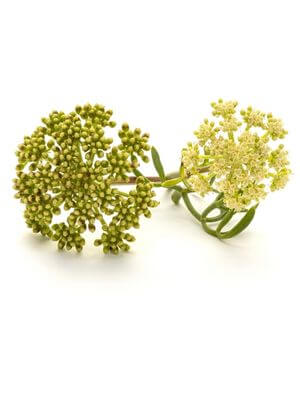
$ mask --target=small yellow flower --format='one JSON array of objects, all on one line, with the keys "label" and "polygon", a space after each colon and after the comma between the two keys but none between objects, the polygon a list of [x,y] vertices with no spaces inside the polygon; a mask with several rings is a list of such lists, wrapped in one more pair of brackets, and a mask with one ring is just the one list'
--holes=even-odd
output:
[{"label": "small yellow flower", "polygon": [[200,164],[204,161],[199,158],[200,155],[199,146],[198,144],[188,143],[186,149],[185,147],[182,151],[182,163],[184,167],[184,169],[187,173],[186,177],[190,176],[196,173],[200,167]]},{"label": "small yellow flower", "polygon": [[283,129],[283,124],[281,119],[278,119],[274,118],[272,114],[268,114],[267,117],[267,122],[266,133],[274,140],[279,139],[283,139],[288,132],[287,131]]},{"label": "small yellow flower", "polygon": [[238,102],[234,101],[229,101],[225,102],[221,99],[219,99],[217,103],[213,102],[211,105],[213,109],[212,115],[216,116],[220,116],[224,118],[225,119],[231,117],[234,113],[235,115],[236,109],[235,111],[237,104],[238,106]]},{"label": "small yellow flower", "polygon": [[202,196],[203,196],[210,192],[211,190],[211,186],[207,177],[203,175],[198,174],[194,174],[196,175],[193,175],[187,180],[189,185],[190,185],[193,190]]},{"label": "small yellow flower", "polygon": [[198,129],[194,132],[195,136],[199,139],[199,143],[203,146],[204,146],[206,142],[215,138],[217,133],[220,131],[220,128],[215,126],[215,124],[213,121],[209,122],[208,119],[205,119]]},{"label": "small yellow flower", "polygon": [[285,187],[288,181],[291,170],[287,169],[288,168],[284,168],[279,171],[278,171],[276,175],[275,174],[271,183],[270,189],[273,191],[281,189]]},{"label": "small yellow flower", "polygon": [[229,117],[231,118],[227,118],[220,122],[219,124],[223,132],[228,133],[232,133],[238,130],[242,123],[239,121],[234,117]]},{"label": "small yellow flower", "polygon": [[289,162],[287,158],[288,152],[284,150],[284,145],[280,144],[277,149],[276,149],[270,153],[268,159],[270,168],[274,168],[277,172],[278,171],[286,167],[289,163]]},{"label": "small yellow flower", "polygon": [[241,110],[240,114],[242,115],[244,121],[247,125],[247,129],[251,128],[252,127],[259,127],[263,128],[265,127],[265,123],[264,121],[265,117],[265,113],[261,112],[262,111],[255,110],[250,106],[245,110]]}]

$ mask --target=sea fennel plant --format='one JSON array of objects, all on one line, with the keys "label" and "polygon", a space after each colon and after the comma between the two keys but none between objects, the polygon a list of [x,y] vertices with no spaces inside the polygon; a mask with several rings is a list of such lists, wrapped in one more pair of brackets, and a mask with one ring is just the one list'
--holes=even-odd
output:
[{"label": "sea fennel plant", "polygon": [[[129,243],[136,239],[129,230],[139,227],[140,216],[151,217],[150,209],[159,205],[155,199],[154,187],[166,188],[172,192],[171,198],[176,205],[182,199],[190,213],[198,220],[206,232],[220,239],[228,239],[242,232],[252,221],[259,203],[269,192],[283,188],[287,183],[290,172],[287,152],[282,143],[275,147],[271,143],[283,139],[287,133],[281,120],[250,107],[240,111],[240,116],[236,114],[237,102],[220,100],[212,104],[214,121],[205,120],[195,132],[196,142],[188,144],[182,151],[179,171],[166,175],[158,151],[148,144],[149,134],[141,134],[141,129],[130,129],[126,122],[118,130],[119,143],[113,147],[113,139],[107,136],[107,130],[117,125],[111,120],[112,112],[99,105],[78,106],[69,114],[53,111],[30,136],[25,136],[16,153],[18,158],[17,177],[14,181],[15,196],[25,205],[24,217],[27,224],[32,230],[58,242],[59,249],[76,249],[79,253],[85,244],[84,233],[87,229],[94,233],[99,224],[103,234],[93,242],[97,246],[101,246],[105,254],[129,250]],[[203,197],[210,193],[216,193],[216,199],[201,213],[193,206],[191,194]],[[140,162],[148,162],[149,158],[146,153],[150,151],[158,176],[146,177],[139,171]],[[242,215],[232,228],[224,230],[235,214]],[[53,224],[54,217],[61,214],[64,209],[66,218]],[[133,185],[134,189],[127,191],[119,190],[120,185]],[[217,210],[217,216],[212,214]]]}]

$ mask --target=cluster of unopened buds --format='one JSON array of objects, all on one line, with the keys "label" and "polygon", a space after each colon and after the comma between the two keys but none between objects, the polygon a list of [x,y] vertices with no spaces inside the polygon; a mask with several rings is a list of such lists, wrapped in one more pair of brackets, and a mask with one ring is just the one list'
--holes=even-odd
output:
[{"label": "cluster of unopened buds", "polygon": [[[138,129],[131,129],[126,122],[118,129],[119,143],[113,147],[113,140],[106,132],[117,125],[111,118],[113,112],[100,105],[77,106],[71,114],[55,111],[42,120],[43,125],[37,127],[31,136],[25,136],[16,153],[18,159],[17,176],[14,180],[15,195],[25,206],[24,216],[27,225],[35,233],[39,233],[57,242],[59,249],[76,249],[79,253],[85,244],[84,233],[87,229],[94,233],[99,226],[103,232],[94,242],[95,246],[101,246],[104,253],[114,253],[130,250],[129,243],[136,239],[130,232],[132,228],[139,228],[140,216],[151,217],[151,209],[160,205],[155,199],[155,187],[167,188],[175,205],[182,199],[187,208],[203,227],[206,232],[221,239],[228,239],[242,232],[251,223],[259,203],[269,192],[284,188],[291,173],[286,151],[281,143],[276,147],[270,144],[284,138],[287,133],[281,120],[250,107],[240,111],[240,118],[236,114],[237,102],[220,100],[212,104],[214,121],[205,120],[195,132],[196,142],[190,143],[183,149],[178,172],[166,174],[157,149],[148,145],[149,135]],[[197,194],[202,197],[211,193],[217,196],[204,211],[199,212],[192,203],[191,196]],[[139,169],[141,162],[149,162],[149,153],[158,176],[145,177]],[[242,214],[238,222],[226,229],[235,214]],[[124,185],[131,185],[132,190],[123,191]],[[63,220],[59,220],[63,212]]]}]

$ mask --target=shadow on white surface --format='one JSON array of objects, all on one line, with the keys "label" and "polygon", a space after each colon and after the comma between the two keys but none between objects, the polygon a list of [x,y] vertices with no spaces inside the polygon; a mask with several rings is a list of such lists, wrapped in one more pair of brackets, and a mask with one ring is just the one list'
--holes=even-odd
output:
[{"label": "shadow on white surface", "polygon": [[134,251],[117,255],[105,255],[101,253],[100,249],[93,246],[88,243],[85,247],[82,253],[78,253],[73,250],[69,251],[61,250],[57,250],[57,243],[50,240],[39,235],[28,232],[23,235],[20,240],[24,253],[30,253],[30,258],[32,262],[36,262],[41,265],[44,269],[55,270],[71,276],[85,275],[88,276],[92,275],[99,276],[123,277],[130,276],[136,266]]},{"label": "shadow on white surface", "polygon": [[160,195],[161,204],[153,213],[151,220],[143,219],[141,230],[135,231],[137,240],[132,244],[131,249],[128,253],[121,253],[116,256],[103,254],[101,250],[93,245],[94,235],[87,232],[86,237],[86,245],[82,253],[78,254],[74,251],[57,250],[57,243],[29,231],[21,231],[18,237],[16,245],[18,252],[15,256],[17,264],[20,260],[26,265],[50,275],[66,277],[68,279],[91,279],[107,281],[145,280],[154,282],[159,281],[172,284],[172,280],[182,281],[192,279],[195,283],[204,278],[230,276],[247,274],[262,275],[274,265],[282,265],[282,254],[279,246],[274,245],[280,241],[276,229],[270,230],[259,213],[248,229],[232,239],[222,241],[204,232],[200,224],[188,213],[183,204],[175,205],[170,203],[169,194],[165,192]]}]

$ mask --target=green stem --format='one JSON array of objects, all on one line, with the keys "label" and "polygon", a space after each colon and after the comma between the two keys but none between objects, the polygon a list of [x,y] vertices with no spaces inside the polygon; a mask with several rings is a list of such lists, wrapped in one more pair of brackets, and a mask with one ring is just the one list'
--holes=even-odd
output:
[{"label": "green stem", "polygon": [[[113,184],[118,185],[132,185],[136,184],[137,178],[144,175],[140,174],[134,177],[130,176],[128,181],[124,180],[117,180],[113,182]],[[161,182],[159,178],[160,177],[148,176],[149,177],[144,177],[146,178],[151,182],[158,184],[159,184],[160,187]]]},{"label": "green stem", "polygon": [[247,212],[235,226],[229,230],[225,232],[219,232],[218,238],[222,239],[228,239],[233,237],[245,230],[252,221],[255,215],[255,212],[258,205],[256,205],[248,210]]},{"label": "green stem", "polygon": [[218,235],[219,235],[223,234],[221,232],[223,228],[224,227],[228,224],[234,215],[236,213],[232,210],[228,210],[223,218],[218,225],[216,231]]},{"label": "green stem", "polygon": [[[213,202],[203,211],[202,216],[202,221],[201,221],[204,231],[213,236],[218,237],[217,231],[213,229],[208,226],[207,223],[216,222],[222,219],[227,212],[227,208],[224,212],[223,210],[222,203],[221,199],[223,195],[219,194],[215,200],[214,202]],[[209,218],[208,215],[216,208],[220,209],[220,213],[218,216]]]},{"label": "green stem", "polygon": [[122,196],[129,197],[129,194],[125,192],[119,191],[118,189],[117,194]]},{"label": "green stem", "polygon": [[82,156],[80,145],[80,141],[78,140],[76,144],[76,145],[80,159],[82,163],[84,162]]},{"label": "green stem", "polygon": [[233,132],[228,132],[228,138],[233,141],[234,141],[234,137]]},{"label": "green stem", "polygon": [[198,155],[199,158],[206,160],[213,159],[218,159],[223,157],[220,155],[214,155],[206,154],[204,155]]},{"label": "green stem", "polygon": [[203,220],[201,215],[193,206],[189,198],[187,193],[186,192],[182,192],[182,198],[186,206],[190,212],[198,221],[202,223]]},{"label": "green stem", "polygon": [[[222,196],[222,194],[219,194],[213,203],[212,203],[203,211],[202,216],[203,220],[206,222],[210,223],[220,221],[225,215],[227,211],[227,208],[223,206],[223,204],[221,200]],[[208,217],[209,214],[216,209],[220,210],[220,214],[214,217]]]}]

